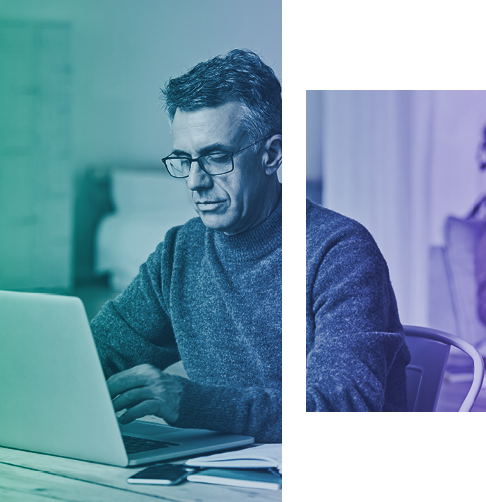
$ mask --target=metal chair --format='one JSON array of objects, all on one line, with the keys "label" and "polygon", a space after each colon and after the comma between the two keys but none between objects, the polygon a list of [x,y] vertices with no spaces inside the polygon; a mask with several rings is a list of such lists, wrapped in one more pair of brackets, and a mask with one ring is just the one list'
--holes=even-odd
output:
[{"label": "metal chair", "polygon": [[458,411],[463,412],[470,411],[481,389],[484,376],[484,362],[480,354],[471,344],[460,338],[435,329],[413,326],[403,326],[407,345],[411,354],[411,363],[406,367],[407,379],[407,389],[408,411],[419,412],[431,412],[435,411],[451,346],[457,347],[473,359],[473,380],[466,396]]}]

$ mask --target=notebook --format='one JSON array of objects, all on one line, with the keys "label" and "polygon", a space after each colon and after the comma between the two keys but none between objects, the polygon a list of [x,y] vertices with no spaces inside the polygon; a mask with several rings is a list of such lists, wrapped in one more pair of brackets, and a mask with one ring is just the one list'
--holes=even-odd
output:
[{"label": "notebook", "polygon": [[[204,430],[176,428],[141,420],[122,426],[118,424],[91,332],[84,306],[79,298],[37,293],[24,293],[0,291],[0,442],[1,446],[125,467],[236,448],[253,443],[253,437],[226,434]],[[125,448],[125,443],[138,443],[135,447],[129,444]],[[139,443],[144,443],[142,452]]]},{"label": "notebook", "polygon": [[282,468],[282,444],[263,444],[248,447],[238,451],[222,453],[189,459],[185,463],[186,466],[205,468],[256,469],[274,469],[281,474]]},{"label": "notebook", "polygon": [[212,469],[212,468],[191,474],[187,477],[187,481],[215,484],[246,487],[247,488],[255,488],[279,490],[282,486],[282,478],[265,469]]}]

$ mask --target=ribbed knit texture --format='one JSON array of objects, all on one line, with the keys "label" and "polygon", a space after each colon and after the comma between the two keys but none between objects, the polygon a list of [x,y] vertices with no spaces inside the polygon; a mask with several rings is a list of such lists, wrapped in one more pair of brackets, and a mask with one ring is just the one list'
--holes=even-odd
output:
[{"label": "ribbed knit texture", "polygon": [[406,411],[406,381],[405,368],[410,358],[405,342],[387,266],[374,240],[367,230],[357,222],[315,204],[307,200],[307,289],[306,293],[307,389],[307,411]]},{"label": "ribbed knit texture", "polygon": [[281,201],[266,221],[249,231],[233,236],[206,228],[198,217],[181,226],[171,229],[156,250],[141,267],[139,274],[122,294],[104,306],[91,325],[106,377],[139,364],[149,363],[163,370],[181,358],[190,380],[178,377],[183,386],[180,414],[175,426],[190,428],[200,428],[253,436],[257,442],[281,442],[281,221]]}]

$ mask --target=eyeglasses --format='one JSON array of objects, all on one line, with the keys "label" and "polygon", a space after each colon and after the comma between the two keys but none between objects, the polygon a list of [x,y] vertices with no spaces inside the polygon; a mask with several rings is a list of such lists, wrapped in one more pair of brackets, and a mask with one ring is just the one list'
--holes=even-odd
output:
[{"label": "eyeglasses", "polygon": [[234,152],[218,153],[202,156],[195,158],[169,156],[162,159],[162,161],[170,175],[175,178],[186,178],[189,176],[191,167],[193,162],[197,162],[203,171],[210,176],[214,176],[226,174],[234,170],[234,163],[233,156],[268,138],[263,138],[244,148]]}]

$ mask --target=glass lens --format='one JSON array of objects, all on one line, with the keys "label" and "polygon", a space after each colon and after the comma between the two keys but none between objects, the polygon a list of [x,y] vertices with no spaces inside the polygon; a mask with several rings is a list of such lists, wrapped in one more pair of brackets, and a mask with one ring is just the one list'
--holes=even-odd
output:
[{"label": "glass lens", "polygon": [[222,174],[226,173],[232,170],[232,158],[231,154],[212,154],[214,155],[205,156],[200,158],[205,170],[211,175]]},{"label": "glass lens", "polygon": [[190,164],[189,160],[180,158],[170,158],[166,160],[166,164],[170,174],[175,177],[188,177],[190,169]]}]

